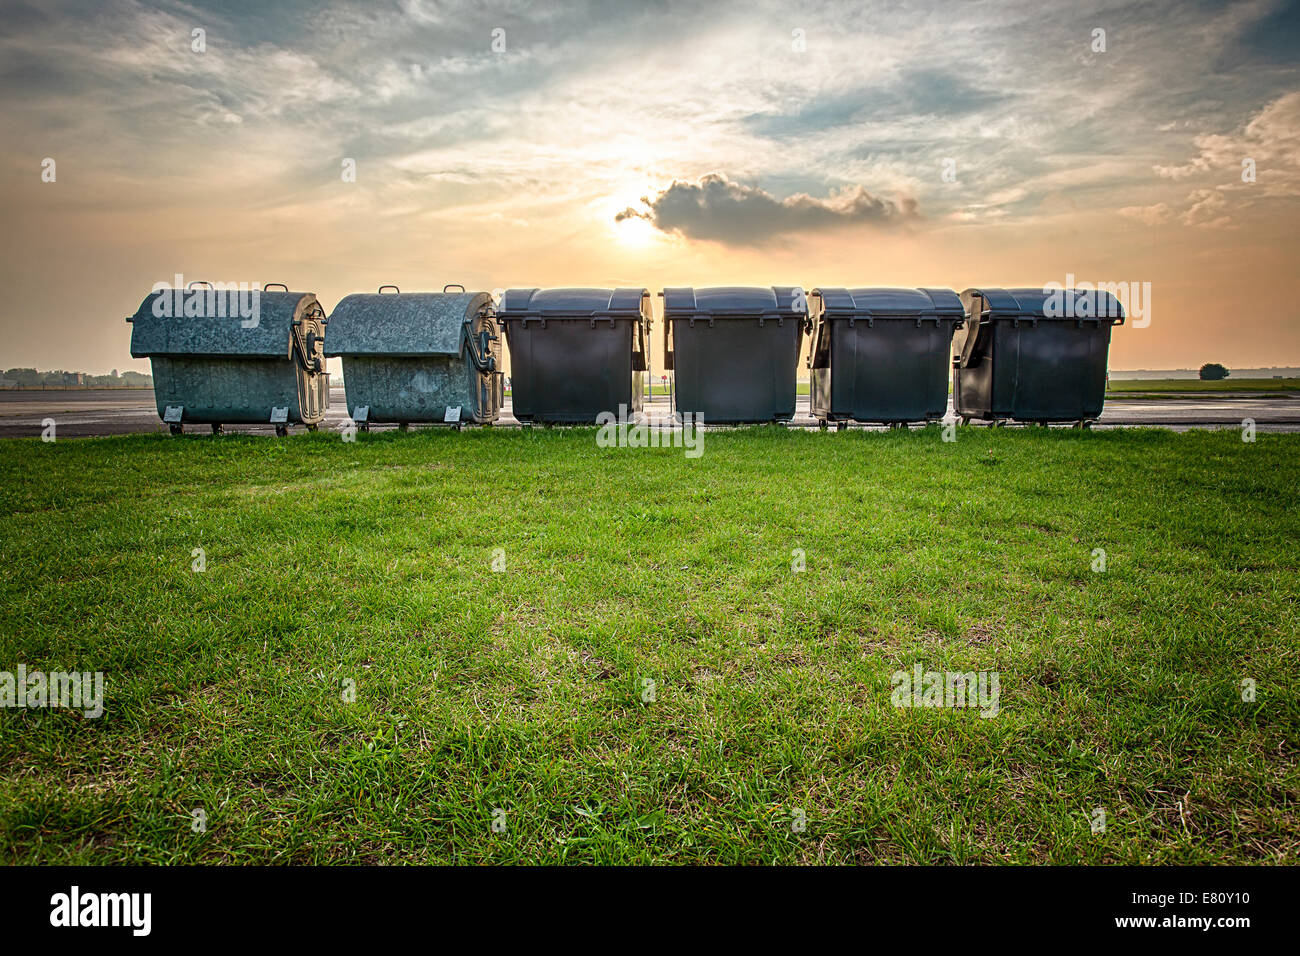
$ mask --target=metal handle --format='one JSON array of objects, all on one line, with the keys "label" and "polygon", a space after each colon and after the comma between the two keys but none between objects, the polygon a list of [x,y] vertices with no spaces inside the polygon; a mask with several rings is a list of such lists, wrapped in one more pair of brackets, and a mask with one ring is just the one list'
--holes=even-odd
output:
[{"label": "metal handle", "polygon": [[821,338],[824,321],[824,302],[820,290],[814,290],[808,296],[818,299],[820,307],[814,316],[811,304],[805,322],[805,330],[811,337],[811,343],[806,368],[813,369]]},{"label": "metal handle", "polygon": [[289,292],[287,285],[283,283],[276,283],[267,283],[263,285],[263,291],[269,291],[274,286],[278,286],[285,292]]},{"label": "metal handle", "polygon": [[385,284],[380,286],[378,290],[378,294],[383,294],[385,289],[392,289],[396,293],[400,294],[400,289],[395,285],[389,284]]},{"label": "metal handle", "polygon": [[449,289],[455,288],[459,289],[463,293],[467,292],[465,286],[458,284],[453,283],[453,284],[444,285],[443,292],[447,293]]},{"label": "metal handle", "polygon": [[[664,370],[672,370],[675,368],[674,354],[669,345],[670,332],[672,324],[672,320],[667,313],[665,301],[665,307],[663,319],[664,323],[664,331],[663,335],[664,349]],[[658,294],[660,298],[665,298],[663,291]]]},{"label": "metal handle", "polygon": [[194,280],[187,284],[186,289],[188,290],[192,289],[196,285],[202,285],[206,286],[211,290],[214,288],[212,283],[205,280]]}]

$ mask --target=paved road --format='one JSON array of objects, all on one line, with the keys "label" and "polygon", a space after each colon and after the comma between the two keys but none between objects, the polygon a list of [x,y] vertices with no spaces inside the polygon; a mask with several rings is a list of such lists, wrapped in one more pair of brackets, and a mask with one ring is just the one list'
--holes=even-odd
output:
[{"label": "paved road", "polygon": [[[167,431],[158,416],[151,391],[136,389],[89,389],[81,390],[0,390],[0,437],[40,436],[45,419],[54,419],[57,437],[78,437]],[[1098,427],[1160,426],[1175,429],[1228,427],[1239,428],[1246,417],[1254,420],[1259,431],[1300,432],[1300,395],[1260,393],[1220,394],[1153,399],[1109,400]],[[324,427],[338,428],[347,416],[344,390],[339,387],[331,391],[331,405]],[[799,397],[794,423],[797,427],[815,427],[816,423],[809,414],[807,397]],[[667,397],[657,396],[648,408],[652,420],[664,420],[670,412]],[[269,426],[229,426],[227,431],[272,434],[273,427]],[[517,426],[507,401],[501,426]],[[187,432],[206,433],[207,426],[187,426]]]}]

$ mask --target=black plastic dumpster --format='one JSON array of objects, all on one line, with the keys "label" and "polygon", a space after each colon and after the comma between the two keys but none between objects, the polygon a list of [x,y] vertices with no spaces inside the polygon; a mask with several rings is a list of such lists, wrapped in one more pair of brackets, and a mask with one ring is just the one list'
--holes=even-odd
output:
[{"label": "black plastic dumpster", "polygon": [[523,423],[594,423],[602,411],[617,414],[623,405],[629,414],[642,410],[644,386],[641,374],[648,370],[647,336],[652,323],[649,292],[645,289],[564,288],[560,289],[510,289],[505,292],[497,316],[509,346],[513,416]]},{"label": "black plastic dumpster", "polygon": [[1105,395],[1107,364],[1112,325],[1122,324],[1125,316],[1120,301],[1108,292],[1068,290],[1054,292],[1039,288],[969,289],[960,295],[968,316],[963,328],[954,338],[954,408],[963,421],[1011,419],[1028,422],[1075,422],[1086,425],[1101,414]]},{"label": "black plastic dumpster", "polygon": [[502,402],[501,348],[489,293],[467,293],[462,286],[446,286],[441,293],[402,293],[394,286],[382,286],[377,294],[351,294],[341,300],[330,315],[330,332],[325,355],[342,357],[346,397],[352,419],[364,428],[373,422],[490,423],[497,419]]},{"label": "black plastic dumpster", "polygon": [[131,355],[150,358],[158,413],[176,435],[185,423],[207,423],[218,434],[224,424],[273,424],[278,435],[286,435],[289,424],[300,423],[314,430],[325,414],[330,397],[323,353],[326,317],[314,294],[298,292],[218,288],[206,283],[192,283],[185,289],[162,289],[148,295],[132,318]]},{"label": "black plastic dumpster", "polygon": [[734,287],[663,289],[665,367],[674,370],[674,404],[678,414],[692,413],[705,423],[757,423],[792,419],[795,409],[797,363],[807,319],[807,305],[802,287]]},{"label": "black plastic dumpster", "polygon": [[962,325],[964,314],[961,298],[950,289],[830,288],[813,290],[810,297],[812,343],[809,356],[811,414],[822,423],[852,421],[898,424],[942,418],[947,409],[951,342],[954,330]]}]

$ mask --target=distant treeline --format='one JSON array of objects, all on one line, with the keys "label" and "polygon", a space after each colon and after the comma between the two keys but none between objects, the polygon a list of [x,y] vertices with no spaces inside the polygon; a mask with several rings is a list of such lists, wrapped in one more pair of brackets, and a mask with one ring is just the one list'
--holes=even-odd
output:
[{"label": "distant treeline", "polygon": [[107,375],[99,375],[61,370],[38,371],[34,368],[13,368],[3,371],[0,387],[55,387],[78,386],[103,387],[152,387],[152,375],[129,370],[120,373],[115,369]]}]

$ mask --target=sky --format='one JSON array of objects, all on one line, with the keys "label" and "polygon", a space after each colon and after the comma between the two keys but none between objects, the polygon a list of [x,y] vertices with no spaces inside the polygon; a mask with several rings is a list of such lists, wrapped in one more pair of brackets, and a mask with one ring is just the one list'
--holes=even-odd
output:
[{"label": "sky", "polygon": [[[393,283],[410,292],[456,283],[487,291],[513,287],[730,285],[1015,287],[1066,281],[1151,284],[1146,319],[1114,334],[1112,369],[1300,365],[1300,2],[1191,2],[717,3],[533,3],[517,2],[279,3],[0,2],[0,285],[0,368],[149,369],[129,356],[129,316],[158,281],[272,282],[317,294],[327,310],[346,294]],[[659,368],[659,321],[651,361]]]}]

